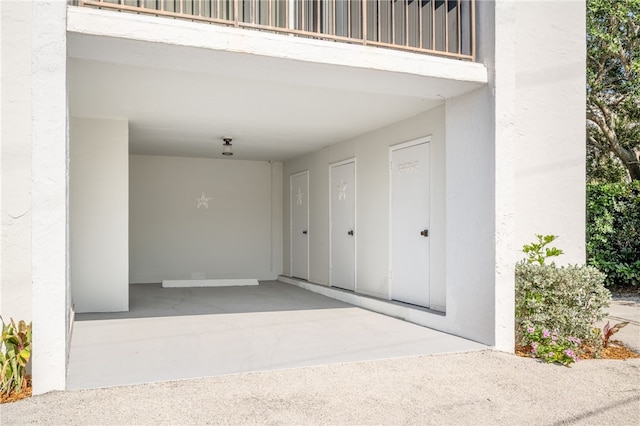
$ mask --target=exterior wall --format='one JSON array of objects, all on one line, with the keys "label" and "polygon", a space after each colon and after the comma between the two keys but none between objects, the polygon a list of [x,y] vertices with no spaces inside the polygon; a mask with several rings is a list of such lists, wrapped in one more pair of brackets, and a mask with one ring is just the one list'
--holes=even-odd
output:
[{"label": "exterior wall", "polygon": [[[487,88],[447,101],[446,110],[446,154],[446,254],[447,316],[451,318],[448,331],[490,345],[494,344],[496,250],[495,243],[494,132],[491,90]],[[511,289],[513,289],[513,276],[511,276]]]},{"label": "exterior wall", "polygon": [[447,226],[449,238],[447,242],[447,289],[453,291],[462,284],[466,290],[459,294],[454,314],[458,317],[452,333],[493,345],[498,349],[511,352],[514,346],[514,269],[518,253],[514,250],[513,151],[515,88],[515,78],[513,68],[515,15],[512,2],[478,2],[477,16],[480,32],[478,38],[478,60],[489,69],[489,85],[472,93],[451,99],[447,103]]},{"label": "exterior wall", "polygon": [[562,262],[583,263],[585,253],[584,136],[585,11],[584,2],[535,1],[531,2],[478,2],[478,59],[489,69],[489,84],[485,89],[447,100],[447,290],[465,282],[468,288],[459,305],[447,304],[448,314],[453,309],[464,310],[453,333],[492,344],[500,350],[513,351],[514,303],[514,265],[522,257],[521,246],[533,240],[536,233],[561,235],[559,245],[567,252]]},{"label": "exterior wall", "polygon": [[0,180],[1,192],[0,205],[2,240],[0,254],[0,313],[6,318],[11,317],[33,321],[33,349],[32,357],[33,391],[37,394],[65,387],[67,346],[70,329],[70,306],[67,275],[67,191],[66,78],[66,2],[40,2],[2,1],[0,5],[0,58],[1,62],[0,89],[2,96],[0,118]]},{"label": "exterior wall", "polygon": [[[281,272],[281,242],[282,164],[267,162],[131,155],[130,163],[130,283],[160,282],[166,279],[181,279],[256,278],[262,280],[274,280]],[[197,207],[197,200],[203,192],[208,199],[208,207]]]},{"label": "exterior wall", "polygon": [[516,249],[533,240],[536,234],[552,234],[560,236],[556,245],[566,253],[558,259],[557,263],[583,263],[585,259],[585,119],[586,8],[584,1],[547,1],[517,2],[516,14],[517,22],[515,37],[517,45],[515,65],[517,135],[515,153],[515,165]]},{"label": "exterior wall", "polygon": [[48,2],[34,1],[33,6],[32,60],[32,215],[33,347],[33,392],[37,394],[56,389],[64,389],[66,380],[66,366],[70,328],[70,293],[68,275],[68,234],[67,165],[68,157],[67,142],[66,67],[66,2]]},{"label": "exterior wall", "polygon": [[17,320],[22,319],[29,321],[32,319],[31,258],[31,185],[31,156],[31,58],[32,6],[30,2],[0,2],[0,62],[1,66],[0,85],[1,98],[0,127],[0,227],[1,232],[0,251],[0,313],[6,322],[12,317]]},{"label": "exterior wall", "polygon": [[[320,151],[286,162],[284,169],[284,225],[284,274],[290,275],[289,195],[289,175],[309,169],[309,185],[310,225],[309,230],[310,252],[310,270],[309,281],[325,285],[329,283],[329,206],[328,197],[329,165],[335,162],[356,157],[357,163],[356,245],[357,292],[386,299],[389,292],[389,146],[430,135],[432,192],[431,197],[431,229],[445,229],[444,188],[445,177],[444,164],[445,152],[444,107],[436,107],[428,112],[342,143],[330,146]],[[432,262],[430,279],[432,304],[442,309],[449,304],[445,294],[445,234],[433,232],[431,239]]]},{"label": "exterior wall", "polygon": [[[478,7],[478,59],[489,69],[489,85],[470,93],[448,99],[445,106],[446,138],[446,155],[435,161],[445,161],[443,188],[446,223],[446,240],[443,244],[446,288],[446,318],[433,318],[431,326],[512,352],[514,340],[514,268],[521,255],[518,249],[537,233],[554,233],[562,236],[568,254],[564,260],[570,262],[584,262],[584,7],[576,7],[576,2],[479,2]],[[381,236],[386,232],[387,220],[382,218],[387,200],[380,189],[388,186],[386,174],[375,168],[365,177],[367,163],[360,156],[376,156],[374,145],[358,153],[353,140],[286,163],[285,176],[306,169],[310,169],[312,216],[310,226],[310,281],[326,284],[328,280],[327,214],[322,206],[326,205],[326,164],[350,156],[358,157],[358,208],[361,213],[360,199],[376,191],[377,209],[369,205],[358,224],[359,233],[384,229],[380,237],[358,242],[358,288],[361,292],[384,298],[386,294],[387,239]],[[288,270],[288,235],[285,227],[285,274]],[[388,127],[401,134],[407,122]],[[285,194],[289,184],[285,178]]]},{"label": "exterior wall", "polygon": [[[513,349],[513,266],[520,256],[516,250],[536,233],[558,233],[566,262],[582,262],[584,253],[584,1],[478,2],[478,59],[490,70],[489,86],[464,95],[449,97],[444,107],[288,162],[282,169],[276,164],[256,174],[272,184],[258,201],[262,212],[259,219],[260,263],[256,272],[273,279],[280,271],[278,248],[284,247],[284,273],[288,273],[288,196],[288,175],[310,169],[313,213],[311,223],[311,282],[328,283],[328,210],[327,195],[328,164],[345,158],[358,157],[358,289],[363,293],[385,298],[388,290],[388,146],[432,134],[432,173],[435,177],[434,219],[445,229],[446,239],[435,243],[432,281],[441,289],[438,297],[446,304],[446,316],[434,315],[430,326],[509,350]],[[2,235],[0,262],[0,310],[34,321],[33,373],[35,394],[64,388],[70,324],[70,294],[68,275],[67,195],[66,2],[15,2],[0,2],[2,74],[0,80],[2,99],[0,146],[0,220]],[[234,37],[234,51],[249,55],[254,53],[339,65],[332,73],[352,72],[354,59],[367,79],[344,80],[367,90],[418,91],[410,76],[427,76],[439,84],[421,87],[421,96],[440,96],[435,88],[454,73],[460,87],[485,83],[483,67],[461,65],[451,72],[451,61],[414,59],[409,53],[394,53],[378,58],[374,68],[395,75],[399,85],[382,85],[367,71],[369,50],[290,37],[278,47],[284,37],[243,33],[225,28],[203,48],[228,50],[229,37]],[[94,26],[92,20],[77,19],[78,32],[91,33],[86,27],[97,28],[95,35],[150,36],[150,41],[202,46],[204,26],[185,23],[191,30],[153,31],[160,21],[121,14],[123,19],[139,19],[146,32],[128,28],[125,21],[114,31],[103,33],[113,20],[103,20],[100,12],[92,12],[103,25]],[[157,281],[160,275],[140,275],[139,281]],[[273,67],[271,78],[278,78],[281,68]],[[190,160],[189,172],[197,161],[209,162],[214,160]],[[247,222],[231,217],[236,227]],[[302,45],[313,45],[313,51],[298,48]],[[279,242],[282,222],[284,239]],[[232,275],[233,268],[221,270]]]},{"label": "exterior wall", "polygon": [[129,183],[128,122],[120,120],[73,118],[70,123],[70,257],[72,298],[75,312],[106,312],[127,311],[129,307],[128,221]]}]

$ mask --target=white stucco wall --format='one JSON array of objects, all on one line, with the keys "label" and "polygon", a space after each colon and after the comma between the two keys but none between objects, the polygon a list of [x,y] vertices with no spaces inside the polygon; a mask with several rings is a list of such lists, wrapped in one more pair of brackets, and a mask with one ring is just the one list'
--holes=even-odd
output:
[{"label": "white stucco wall", "polygon": [[[387,299],[389,294],[389,146],[431,135],[431,230],[431,304],[442,311],[449,304],[445,292],[445,234],[436,230],[445,230],[444,165],[445,152],[444,107],[437,107],[429,111],[406,120],[285,163],[284,172],[284,194],[289,194],[289,175],[309,169],[310,224],[309,231],[310,253],[310,270],[309,281],[325,285],[329,283],[329,205],[328,200],[329,164],[351,158],[357,158],[357,172],[356,176],[357,196],[356,212],[357,278],[356,286],[357,292]],[[290,275],[289,196],[284,197],[284,274]]]},{"label": "white stucco wall", "polygon": [[515,140],[515,168],[516,248],[535,240],[535,234],[552,234],[560,236],[554,244],[566,253],[557,259],[557,263],[585,263],[585,115],[586,11],[585,2],[580,0],[564,1],[537,1],[517,2],[515,41],[517,45],[515,65],[517,136]]},{"label": "white stucco wall", "polygon": [[[448,100],[440,113],[446,125],[446,143],[437,161],[443,162],[441,188],[447,240],[443,243],[442,272],[446,286],[446,317],[434,317],[430,326],[491,345],[501,350],[512,351],[514,342],[514,265],[522,257],[521,246],[531,240],[534,233],[559,233],[568,254],[564,261],[580,262],[584,261],[584,2],[488,2],[478,3],[478,60],[489,69],[489,86]],[[326,284],[328,280],[328,214],[322,206],[326,205],[326,163],[354,156],[358,158],[358,197],[360,201],[375,193],[364,215],[358,214],[360,236],[366,235],[368,239],[358,241],[358,287],[364,294],[386,297],[387,240],[386,193],[388,174],[380,171],[383,164],[374,144],[363,145],[350,140],[285,164],[285,176],[306,169],[310,169],[312,215],[310,224],[311,262],[310,281]],[[387,127],[395,133],[412,128],[408,121]],[[288,235],[285,227],[285,274],[288,270]],[[372,132],[373,139],[383,133]]]},{"label": "white stucco wall", "polygon": [[6,322],[12,317],[17,320],[22,319],[30,321],[32,317],[31,282],[31,154],[31,58],[32,6],[30,2],[0,2],[0,97],[0,229],[1,233],[0,248],[0,313]]},{"label": "white stucco wall", "polygon": [[[281,273],[282,191],[273,187],[282,183],[282,164],[268,162],[131,155],[130,160],[130,283],[150,283],[170,279],[256,278],[260,280],[274,279]],[[197,207],[197,200],[203,192],[207,199],[208,207]]]},{"label": "white stucco wall", "polygon": [[32,61],[32,271],[32,285],[33,351],[32,356],[33,392],[37,394],[65,387],[67,354],[70,329],[69,319],[68,240],[67,162],[68,158],[67,144],[66,37],[66,2],[58,1],[44,2],[33,2]]},{"label": "white stucco wall", "polygon": [[446,271],[448,332],[488,344],[494,344],[495,304],[495,249],[494,133],[491,91],[487,88],[448,101],[446,108],[447,155],[446,160]]},{"label": "white stucco wall", "polygon": [[478,59],[489,69],[489,84],[487,88],[449,100],[447,106],[447,291],[463,282],[467,290],[460,298],[448,297],[447,315],[452,312],[458,319],[452,332],[491,344],[504,351],[513,351],[514,295],[514,264],[522,258],[521,246],[533,240],[536,233],[561,235],[558,245],[567,251],[562,262],[584,262],[584,62],[585,7],[582,1],[528,1],[524,2],[478,2]]},{"label": "white stucco wall", "polygon": [[72,296],[75,312],[108,312],[127,311],[129,307],[128,221],[129,183],[128,122],[121,120],[72,118],[70,122],[70,213],[70,273]]}]

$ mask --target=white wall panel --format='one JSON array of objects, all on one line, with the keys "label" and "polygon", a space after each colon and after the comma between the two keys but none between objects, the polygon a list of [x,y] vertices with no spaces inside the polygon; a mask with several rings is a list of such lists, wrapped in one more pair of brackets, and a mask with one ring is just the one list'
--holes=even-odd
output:
[{"label": "white wall panel", "polygon": [[129,310],[128,251],[128,175],[128,122],[119,120],[72,118],[70,125],[70,255],[72,295],[76,312],[110,312],[125,311]]},{"label": "white wall panel", "polygon": [[[274,279],[281,273],[282,231],[282,186],[281,164],[269,162],[133,155],[130,158],[130,283],[159,282],[166,279],[256,278],[260,280]],[[197,199],[205,195],[207,205],[198,205]],[[280,188],[272,188],[272,182]]]},{"label": "white wall panel", "polygon": [[32,4],[28,2],[0,2],[0,20],[1,24],[0,49],[2,68],[0,79],[1,100],[0,115],[0,227],[1,231],[0,250],[0,312],[6,322],[11,317],[28,321],[32,319],[31,258],[32,241],[31,226],[31,203],[32,181],[31,166],[32,156],[31,137],[32,133],[31,70],[31,60]]},{"label": "white wall panel", "polygon": [[565,254],[557,259],[558,263],[583,263],[585,259],[585,99],[586,23],[584,1],[530,1],[517,3],[516,14],[517,19],[516,32],[517,54],[515,63],[517,132],[515,158],[516,249],[535,239],[535,234],[553,234],[559,236],[556,245],[564,250]]},{"label": "white wall panel", "polygon": [[[436,107],[430,111],[372,132],[285,163],[284,172],[286,176],[304,170],[309,170],[311,191],[310,234],[310,282],[328,285],[329,279],[329,213],[328,192],[329,164],[350,158],[357,158],[356,185],[358,189],[356,212],[357,234],[357,290],[361,293],[383,298],[388,298],[389,232],[389,146],[421,137],[431,135],[432,158],[431,163],[432,189],[431,201],[432,211],[432,260],[431,269],[432,303],[442,309],[446,306],[445,281],[445,205],[444,187],[445,181],[444,157],[445,153],[444,107]],[[285,202],[285,260],[290,255],[288,241],[287,226],[289,222],[287,198]],[[288,182],[286,178],[284,193],[289,194]],[[286,261],[284,274],[291,274]]]}]

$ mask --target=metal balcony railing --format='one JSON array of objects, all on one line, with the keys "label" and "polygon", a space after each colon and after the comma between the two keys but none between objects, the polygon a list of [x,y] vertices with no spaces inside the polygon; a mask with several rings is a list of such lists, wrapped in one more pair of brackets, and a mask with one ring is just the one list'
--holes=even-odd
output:
[{"label": "metal balcony railing", "polygon": [[293,34],[300,36],[397,49],[467,60],[475,60],[475,0],[71,0],[72,4],[82,6],[169,17],[239,27]]}]

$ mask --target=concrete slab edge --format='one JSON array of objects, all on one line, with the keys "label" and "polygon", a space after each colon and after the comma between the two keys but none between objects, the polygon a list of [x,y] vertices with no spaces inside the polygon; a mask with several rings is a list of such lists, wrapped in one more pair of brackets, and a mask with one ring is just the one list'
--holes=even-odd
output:
[{"label": "concrete slab edge", "polygon": [[186,280],[163,280],[162,285],[163,288],[168,288],[201,287],[214,287],[237,286],[251,286],[258,285],[258,279],[188,279]]}]

